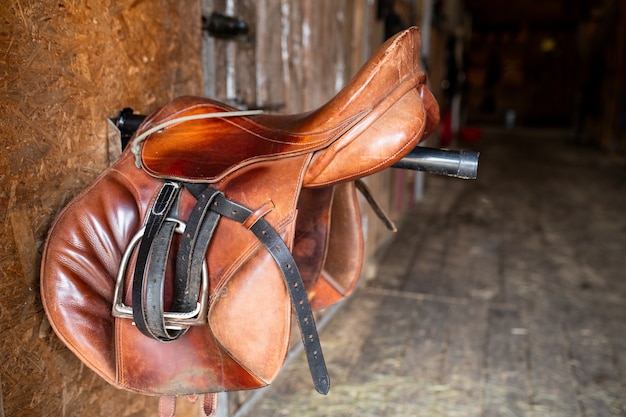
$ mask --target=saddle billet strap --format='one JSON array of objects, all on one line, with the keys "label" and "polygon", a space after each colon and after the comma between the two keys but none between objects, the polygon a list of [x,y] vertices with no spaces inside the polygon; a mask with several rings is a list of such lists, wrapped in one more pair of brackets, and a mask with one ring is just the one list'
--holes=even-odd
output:
[{"label": "saddle billet strap", "polygon": [[164,316],[163,293],[165,282],[165,276],[167,265],[168,254],[173,235],[175,230],[176,224],[172,222],[165,222],[157,234],[152,245],[151,258],[148,263],[148,269],[146,277],[148,283],[145,287],[145,302],[142,307],[146,326],[151,336],[161,341],[169,341],[177,339],[185,333],[186,329],[174,330],[166,328]]},{"label": "saddle billet strap", "polygon": [[397,228],[395,224],[378,203],[374,197],[366,183],[362,179],[358,179],[354,181],[356,189],[360,192],[372,209],[376,215],[388,229],[393,232],[397,232]]},{"label": "saddle billet strap", "polygon": [[[260,218],[249,228],[273,257],[283,276],[297,317],[303,343],[315,389],[322,394],[327,394],[330,388],[330,381],[324,359],[321,346],[314,319],[302,279],[290,250],[277,232],[265,219]],[[242,224],[252,215],[253,211],[241,205],[229,200],[221,194],[217,194],[213,200],[210,210],[218,213],[222,216]],[[197,198],[201,195],[199,187],[186,185],[188,190]]]},{"label": "saddle billet strap", "polygon": [[186,227],[180,244],[176,262],[176,276],[174,284],[174,298],[172,304],[172,311],[181,312],[189,312],[195,309],[200,291],[201,275],[209,243],[220,217],[219,213],[210,210],[211,204],[217,195],[221,194],[219,190],[199,184],[184,184],[187,189],[195,189],[196,204],[187,221]]},{"label": "saddle billet strap", "polygon": [[145,228],[144,235],[139,246],[136,264],[133,276],[132,294],[133,314],[134,321],[138,329],[144,334],[156,338],[150,331],[146,318],[147,310],[147,306],[144,302],[144,290],[147,278],[147,269],[153,247],[153,242],[165,222],[168,213],[174,202],[177,198],[181,188],[179,184],[172,182],[165,182],[160,190],[147,218]]}]

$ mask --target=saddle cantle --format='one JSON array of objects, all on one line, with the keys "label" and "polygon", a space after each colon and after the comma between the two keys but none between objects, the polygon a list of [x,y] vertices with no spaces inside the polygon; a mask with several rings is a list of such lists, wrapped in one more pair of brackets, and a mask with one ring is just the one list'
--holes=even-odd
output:
[{"label": "saddle cantle", "polygon": [[326,393],[329,383],[310,308],[323,308],[350,294],[358,278],[362,260],[362,234],[354,180],[392,166],[438,124],[438,105],[425,85],[425,76],[419,65],[419,30],[412,28],[387,41],[345,88],[320,109],[300,115],[223,115],[236,110],[212,100],[185,96],[173,101],[143,121],[132,146],[90,186],[69,203],[52,226],[44,251],[41,275],[41,291],[44,308],[57,335],[85,364],[114,386],[149,395],[174,396],[256,388],[272,383],[287,354],[293,309],[299,324],[317,390]]}]

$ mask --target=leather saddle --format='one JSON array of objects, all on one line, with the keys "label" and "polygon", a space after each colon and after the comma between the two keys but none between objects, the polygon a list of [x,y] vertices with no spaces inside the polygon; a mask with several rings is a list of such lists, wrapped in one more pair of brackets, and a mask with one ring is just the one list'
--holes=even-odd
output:
[{"label": "leather saddle", "polygon": [[329,382],[311,310],[327,307],[352,292],[361,271],[363,238],[354,181],[392,165],[415,147],[438,123],[438,105],[427,88],[419,62],[419,31],[413,27],[388,40],[345,88],[319,110],[297,115],[245,115],[221,103],[204,98],[184,97],[171,102],[145,120],[119,160],[65,207],[51,228],[44,251],[41,275],[42,302],[56,335],[89,367],[114,386],[144,394],[170,397],[256,388],[270,384],[287,356],[292,317],[298,322],[316,390],[328,393]]}]

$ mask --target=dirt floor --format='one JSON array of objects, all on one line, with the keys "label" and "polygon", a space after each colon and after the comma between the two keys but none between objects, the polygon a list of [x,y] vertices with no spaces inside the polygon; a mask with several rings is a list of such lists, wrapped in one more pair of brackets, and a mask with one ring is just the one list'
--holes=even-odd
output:
[{"label": "dirt floor", "polygon": [[505,131],[489,131],[476,147],[481,153],[478,181],[468,181],[428,176],[424,201],[418,204],[386,251],[376,278],[361,287],[336,313],[321,335],[331,379],[331,392],[326,398],[314,392],[303,355],[295,358],[257,402],[239,411],[238,416],[268,416],[520,416],[581,417],[626,415],[626,187],[626,171],[600,151],[574,142],[561,132]]}]

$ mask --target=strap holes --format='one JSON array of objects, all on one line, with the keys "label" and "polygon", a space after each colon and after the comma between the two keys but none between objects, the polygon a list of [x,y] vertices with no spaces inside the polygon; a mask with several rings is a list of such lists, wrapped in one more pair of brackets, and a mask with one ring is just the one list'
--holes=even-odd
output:
[{"label": "strap holes", "polygon": [[260,234],[267,235],[267,232],[268,231],[264,230],[260,232],[262,233]]},{"label": "strap holes", "polygon": [[289,269],[293,268],[292,267],[292,265],[290,264],[286,264],[286,268]]},{"label": "strap holes", "polygon": [[236,215],[237,214],[237,210],[232,210],[231,213],[232,215]]},{"label": "strap holes", "polygon": [[294,282],[293,285],[294,288],[297,288],[299,286],[297,282]]}]

